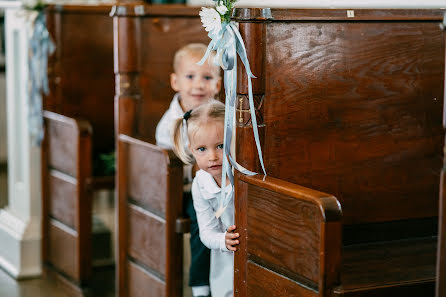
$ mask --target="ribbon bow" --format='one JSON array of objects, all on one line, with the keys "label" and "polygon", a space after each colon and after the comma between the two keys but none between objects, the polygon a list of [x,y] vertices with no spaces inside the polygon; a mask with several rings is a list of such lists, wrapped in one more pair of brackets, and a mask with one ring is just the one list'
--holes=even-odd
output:
[{"label": "ribbon bow", "polygon": [[[210,32],[208,35],[211,39],[206,52],[201,60],[196,64],[201,65],[209,58],[210,52],[216,49],[217,53],[214,59],[214,63],[220,66],[224,71],[224,83],[226,100],[225,105],[224,140],[224,154],[222,170],[222,183],[221,187],[224,189],[226,185],[226,174],[232,186],[234,185],[234,178],[232,172],[232,166],[240,172],[247,175],[254,175],[258,173],[250,171],[239,164],[234,160],[230,154],[230,146],[232,138],[233,126],[234,121],[237,83],[237,53],[244,66],[248,79],[248,92],[250,111],[252,122],[255,141],[259,158],[264,175],[266,175],[259,138],[253,98],[251,78],[255,78],[251,71],[244,42],[236,25],[234,22],[222,23],[222,29],[218,32]],[[233,190],[227,196],[222,190],[219,202],[219,208],[215,215],[218,219],[226,208],[233,196]]]}]

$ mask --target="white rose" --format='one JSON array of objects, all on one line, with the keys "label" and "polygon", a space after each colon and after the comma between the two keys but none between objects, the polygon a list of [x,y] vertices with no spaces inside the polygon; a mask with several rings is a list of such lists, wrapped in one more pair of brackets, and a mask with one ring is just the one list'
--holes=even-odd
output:
[{"label": "white rose", "polygon": [[39,2],[39,0],[23,0],[22,2],[25,7],[34,8]]},{"label": "white rose", "polygon": [[202,8],[199,14],[204,27],[206,31],[210,32],[212,34],[217,34],[222,28],[220,15],[215,9],[202,7]]},{"label": "white rose", "polygon": [[227,7],[223,5],[219,5],[221,6],[217,6],[216,9],[221,15],[225,15],[228,11]]}]

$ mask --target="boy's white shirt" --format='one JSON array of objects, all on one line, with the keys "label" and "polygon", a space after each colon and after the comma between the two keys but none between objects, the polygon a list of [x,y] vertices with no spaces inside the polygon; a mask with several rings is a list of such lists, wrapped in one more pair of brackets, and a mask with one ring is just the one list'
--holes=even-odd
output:
[{"label": "boy's white shirt", "polygon": [[[156,134],[155,136],[157,145],[164,149],[173,149],[174,146],[173,141],[173,126],[176,119],[183,118],[185,112],[184,112],[182,108],[179,101],[179,93],[174,95],[174,96],[168,109],[164,114],[158,124],[156,128]],[[186,182],[189,186],[185,186],[185,191],[190,191],[190,183],[192,182],[192,165],[183,165],[183,177]],[[187,139],[183,139],[186,146],[187,146]]]},{"label": "boy's white shirt", "polygon": [[[200,238],[204,245],[211,249],[211,263],[210,280],[211,292],[213,297],[226,297],[233,296],[233,252],[227,249],[225,243],[225,234],[228,227],[234,224],[234,209],[233,200],[231,200],[226,209],[218,220],[214,215],[219,206],[217,198],[221,193],[221,189],[216,183],[213,177],[205,171],[199,170],[196,174],[192,186],[192,194],[194,206],[196,211],[199,228]],[[232,189],[231,185],[227,185],[225,190],[228,194]]]}]

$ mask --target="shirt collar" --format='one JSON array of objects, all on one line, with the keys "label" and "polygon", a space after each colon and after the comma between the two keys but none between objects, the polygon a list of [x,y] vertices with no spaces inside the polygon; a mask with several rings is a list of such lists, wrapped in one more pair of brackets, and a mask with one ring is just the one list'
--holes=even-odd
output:
[{"label": "shirt collar", "polygon": [[[221,193],[221,189],[216,182],[212,176],[212,175],[207,172],[203,170],[199,170],[196,174],[196,178],[198,179],[198,184],[202,195],[205,199],[209,199],[214,198]],[[230,192],[232,188],[231,184],[229,184],[225,187],[226,193]]]},{"label": "shirt collar", "polygon": [[173,110],[175,114],[176,114],[180,117],[183,117],[184,112],[180,104],[179,100],[180,98],[179,93],[176,93],[174,96],[169,108],[169,109]]}]

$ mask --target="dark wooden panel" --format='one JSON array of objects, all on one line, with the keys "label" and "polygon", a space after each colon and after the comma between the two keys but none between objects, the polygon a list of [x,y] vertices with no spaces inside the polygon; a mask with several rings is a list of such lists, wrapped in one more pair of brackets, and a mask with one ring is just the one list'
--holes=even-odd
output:
[{"label": "dark wooden panel", "polygon": [[356,290],[337,290],[330,296],[337,297],[376,297],[391,296],[418,297],[422,296],[431,297],[435,296],[434,291],[435,282],[433,279],[429,281],[419,281],[407,283],[401,283],[383,286],[375,287],[366,287],[360,288]]},{"label": "dark wooden panel", "polygon": [[46,136],[48,139],[48,165],[53,168],[72,176],[76,176],[77,166],[76,162],[77,156],[77,132],[73,122],[69,121],[62,122],[52,119],[51,121],[49,118],[46,122],[48,126],[48,135]]},{"label": "dark wooden panel", "polygon": [[[129,147],[128,163],[127,167],[128,177],[128,195],[130,199],[160,216],[165,218],[166,214],[166,201],[168,184],[167,165],[168,163],[167,156],[164,151],[154,146],[151,150],[141,146],[133,145]],[[148,150],[153,151],[148,155]]]},{"label": "dark wooden panel", "polygon": [[343,288],[334,290],[342,295],[348,292],[364,291],[368,290],[367,287],[376,287],[378,291],[393,286],[406,284],[416,290],[417,284],[424,288],[426,284],[432,289],[428,291],[422,296],[434,296],[434,290],[435,271],[436,251],[436,238],[422,238],[418,239],[414,239],[380,243],[365,245],[356,245],[343,248],[343,263],[341,280]]},{"label": "dark wooden panel", "polygon": [[162,297],[166,296],[164,288],[165,284],[162,280],[151,274],[136,264],[131,262],[129,262],[127,267],[128,271],[129,282],[128,287],[128,297],[140,297],[155,296]]},{"label": "dark wooden panel", "polygon": [[[148,17],[141,20],[141,49],[141,64],[140,83],[142,99],[139,102],[138,113],[138,136],[151,143],[155,143],[155,132],[156,126],[163,114],[168,108],[175,92],[170,88],[170,75],[173,71],[172,65],[174,54],[178,49],[187,44],[193,42],[199,42],[208,44],[210,40],[203,28],[197,13],[196,17],[174,17],[170,16]],[[188,9],[196,11],[196,7]],[[170,12],[166,10],[166,15]]]},{"label": "dark wooden panel", "polygon": [[95,132],[94,145],[95,151],[111,151],[114,146],[113,114],[114,104],[113,41],[113,30],[112,19],[108,16],[112,6],[106,5],[100,5],[95,8],[88,6],[73,6],[65,5],[56,7],[52,6],[47,10],[47,17],[50,23],[49,30],[56,44],[56,51],[49,64],[51,93],[47,100],[49,104],[44,107],[67,116],[83,118],[91,122]]},{"label": "dark wooden panel", "polygon": [[319,276],[320,233],[321,215],[317,206],[308,202],[298,200],[288,196],[281,195],[272,191],[251,185],[248,185],[248,203],[247,207],[248,217],[247,223],[248,251],[250,258],[261,259],[263,265],[273,270],[277,269],[286,274],[291,278],[305,278],[317,283]]},{"label": "dark wooden panel", "polygon": [[248,262],[247,266],[248,272],[248,292],[247,296],[252,297],[272,297],[270,296],[279,297],[313,297],[320,296],[317,291],[304,287],[290,279],[284,277],[251,262]]},{"label": "dark wooden panel", "polygon": [[148,212],[137,206],[129,206],[128,211],[128,252],[129,256],[135,259],[151,269],[160,275],[164,277],[166,270],[166,228],[165,221],[161,218]]},{"label": "dark wooden panel", "polygon": [[73,229],[77,230],[78,227],[76,223],[77,205],[76,201],[77,193],[77,181],[73,178],[68,177],[63,175],[58,172],[53,170],[54,171],[50,171],[48,185],[49,191],[48,204],[50,216],[64,223]]},{"label": "dark wooden panel", "polygon": [[49,222],[48,239],[48,259],[51,265],[74,280],[79,282],[79,266],[77,265],[78,259],[78,255],[76,251],[77,247],[77,241],[76,237],[77,235],[75,231],[70,229],[62,224],[52,220]]},{"label": "dark wooden panel", "polygon": [[446,296],[446,190],[446,171],[445,173],[446,165],[445,161],[443,168],[441,176],[440,184],[439,211],[439,224],[438,235],[437,258],[436,283],[436,297]]},{"label": "dark wooden panel", "polygon": [[[443,135],[441,125],[443,99],[444,63],[444,38],[436,23],[360,23],[275,23],[268,25],[265,74],[267,78],[265,92],[264,120],[266,124],[264,153],[269,175],[333,194],[339,199],[342,204],[345,224],[394,220],[398,219],[433,216],[437,216],[438,183],[441,164]],[[395,42],[389,43],[389,35]]]}]

